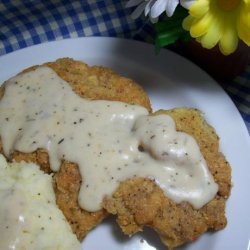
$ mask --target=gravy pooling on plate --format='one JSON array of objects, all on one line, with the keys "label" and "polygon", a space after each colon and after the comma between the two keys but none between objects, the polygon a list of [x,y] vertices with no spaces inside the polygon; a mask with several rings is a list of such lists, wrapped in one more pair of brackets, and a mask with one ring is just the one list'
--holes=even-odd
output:
[{"label": "gravy pooling on plate", "polygon": [[101,207],[101,203],[105,195],[111,196],[120,182],[132,177],[143,177],[153,179],[164,191],[167,196],[178,203],[184,201],[191,203],[193,207],[198,209],[214,198],[218,190],[218,186],[214,181],[205,161],[194,138],[185,133],[176,131],[173,119],[166,115],[149,115],[145,108],[120,102],[99,100],[95,101],[82,98],[75,94],[69,85],[50,68],[45,66],[37,68],[33,71],[24,73],[12,78],[5,83],[5,91],[0,103],[0,134],[3,144],[4,153],[9,157],[14,150],[26,153],[35,151],[40,148],[44,148],[48,151],[51,169],[58,172],[62,159],[78,164],[83,181],[81,187],[79,195],[79,202],[81,207],[88,211],[98,211]]}]

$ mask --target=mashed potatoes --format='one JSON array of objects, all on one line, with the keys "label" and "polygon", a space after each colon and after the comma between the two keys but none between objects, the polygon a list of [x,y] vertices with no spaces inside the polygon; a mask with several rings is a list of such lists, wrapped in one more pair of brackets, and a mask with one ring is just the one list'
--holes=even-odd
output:
[{"label": "mashed potatoes", "polygon": [[0,233],[1,237],[0,244],[0,249],[45,250],[71,250],[80,249],[80,244],[77,239],[60,210],[56,207],[55,197],[52,185],[52,177],[40,171],[38,166],[34,164],[20,163],[7,164],[4,157],[0,154],[0,199],[1,203],[0,208]]}]

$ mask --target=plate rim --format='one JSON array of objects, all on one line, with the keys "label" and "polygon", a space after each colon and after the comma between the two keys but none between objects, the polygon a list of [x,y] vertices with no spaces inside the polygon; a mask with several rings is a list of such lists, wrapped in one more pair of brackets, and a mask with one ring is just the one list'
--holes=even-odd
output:
[{"label": "plate rim", "polygon": [[[83,40],[97,40],[95,39],[102,40],[111,40],[114,42],[123,42],[133,44],[137,44],[137,46],[142,46],[150,48],[152,51],[154,48],[154,46],[145,42],[141,41],[134,40],[122,38],[110,37],[78,37],[74,38],[70,38],[53,41],[43,42],[45,43],[38,44],[8,53],[9,54],[1,55],[0,58],[0,64],[6,60],[7,57],[7,61],[13,58],[20,56],[28,51],[32,52],[34,50],[39,50],[39,48],[45,47],[62,44],[63,43],[67,43],[71,41],[81,42]],[[246,137],[245,139],[248,144],[249,149],[250,147],[250,139],[246,125],[239,111],[233,102],[230,97],[218,83],[206,72],[198,66],[191,61],[190,61],[186,58],[172,51],[164,49],[162,53],[162,57],[169,53],[173,56],[178,58],[186,63],[190,64],[208,77],[211,81],[218,88],[223,92],[223,95],[227,96],[228,101],[230,101],[232,106],[235,108],[240,119],[239,120],[241,124],[242,133],[245,133]],[[1,70],[1,66],[0,66],[0,72]]]}]

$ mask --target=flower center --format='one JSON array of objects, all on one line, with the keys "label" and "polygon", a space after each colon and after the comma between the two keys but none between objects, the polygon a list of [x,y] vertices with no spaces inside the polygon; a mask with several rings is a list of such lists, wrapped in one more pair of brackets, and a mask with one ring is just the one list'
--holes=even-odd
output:
[{"label": "flower center", "polygon": [[219,7],[225,11],[231,11],[235,9],[236,9],[240,2],[240,0],[218,0]]}]

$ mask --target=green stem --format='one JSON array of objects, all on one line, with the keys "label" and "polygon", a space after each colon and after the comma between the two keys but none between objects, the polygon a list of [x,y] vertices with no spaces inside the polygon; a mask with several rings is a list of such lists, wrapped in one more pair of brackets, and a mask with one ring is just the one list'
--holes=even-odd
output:
[{"label": "green stem", "polygon": [[166,19],[162,21],[155,24],[156,37],[155,40],[156,49],[156,53],[160,53],[159,52],[161,48],[174,43],[179,39],[186,40],[190,40],[191,38],[190,34],[182,28],[182,23],[184,18],[188,15],[188,11],[182,7],[178,6],[174,14],[171,18],[166,17]]}]

